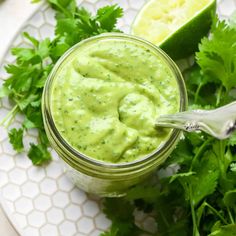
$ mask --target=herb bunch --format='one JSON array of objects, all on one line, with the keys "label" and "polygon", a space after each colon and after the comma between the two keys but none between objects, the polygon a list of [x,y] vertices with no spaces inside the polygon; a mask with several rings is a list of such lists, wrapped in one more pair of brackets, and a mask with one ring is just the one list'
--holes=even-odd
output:
[{"label": "herb bunch", "polygon": [[[69,48],[82,40],[102,33],[114,31],[119,31],[116,27],[117,20],[123,15],[123,10],[116,5],[106,6],[98,9],[95,16],[82,7],[78,8],[75,0],[47,0],[56,11],[55,19],[56,17],[55,38],[52,40],[46,38],[41,41],[31,36],[26,31],[22,34],[32,46],[28,48],[13,48],[11,51],[16,58],[16,62],[5,67],[6,71],[10,75],[8,79],[4,81],[3,85],[0,89],[0,98],[8,97],[14,106],[10,113],[0,122],[0,125],[5,124],[7,127],[12,121],[18,112],[24,115],[24,120],[20,129],[14,128],[8,131],[9,139],[14,149],[18,152],[24,151],[24,145],[23,138],[26,131],[36,128],[38,131],[38,143],[31,143],[28,155],[34,165],[41,165],[52,159],[49,150],[48,152],[49,143],[44,130],[41,108],[41,101],[44,84],[50,72],[57,61],[64,53]],[[40,2],[35,0],[31,2]]]},{"label": "herb bunch", "polygon": [[[119,200],[119,204],[117,204],[118,199],[106,199],[104,202],[104,211],[112,221],[112,223],[110,231],[103,233],[102,236],[133,236],[144,235],[139,231],[142,229],[135,224],[134,212],[141,211],[148,213],[155,219],[157,226],[158,232],[149,232],[148,235],[165,236],[236,236],[236,137],[235,133],[229,140],[218,140],[201,133],[185,133],[184,138],[179,143],[177,147],[162,167],[166,169],[169,165],[178,164],[178,169],[177,173],[165,178],[161,178],[158,183],[144,183],[135,187],[128,192],[126,196]],[[190,109],[197,108],[207,109],[219,107],[235,100],[236,74],[236,33],[235,16],[232,21],[228,22],[214,18],[209,37],[203,38],[199,46],[199,52],[196,53],[196,64],[184,72],[190,103]],[[120,209],[129,209],[126,216]]]}]

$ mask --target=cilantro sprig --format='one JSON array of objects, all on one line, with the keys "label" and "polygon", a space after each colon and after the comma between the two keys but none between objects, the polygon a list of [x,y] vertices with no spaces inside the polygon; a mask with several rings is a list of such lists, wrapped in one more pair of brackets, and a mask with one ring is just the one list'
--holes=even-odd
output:
[{"label": "cilantro sprig", "polygon": [[[48,37],[40,41],[30,35],[25,31],[22,36],[27,39],[32,46],[28,48],[13,48],[11,51],[16,58],[16,62],[5,67],[6,70],[9,75],[8,79],[4,81],[3,85],[0,89],[0,98],[8,97],[14,105],[13,109],[9,113],[0,123],[2,125],[8,126],[19,112],[25,116],[21,128],[9,130],[9,139],[14,149],[18,152],[24,151],[24,144],[23,140],[25,132],[36,127],[38,131],[38,143],[31,143],[28,152],[28,156],[34,165],[41,165],[51,160],[51,156],[49,150],[49,143],[45,134],[42,117],[41,106],[41,100],[43,88],[48,75],[57,61],[63,54],[68,49],[75,44],[86,38],[106,32],[119,31],[116,27],[117,20],[123,15],[123,10],[116,5],[106,6],[99,9],[94,16],[83,7],[77,7],[75,0],[47,0],[55,10],[56,25],[55,30],[55,38],[51,40]],[[35,0],[31,2],[40,2]]]}]

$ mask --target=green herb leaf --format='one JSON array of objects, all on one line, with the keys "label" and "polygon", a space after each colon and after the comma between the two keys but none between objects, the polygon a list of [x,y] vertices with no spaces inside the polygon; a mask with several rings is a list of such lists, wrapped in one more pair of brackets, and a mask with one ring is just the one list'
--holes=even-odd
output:
[{"label": "green herb leaf", "polygon": [[236,80],[234,79],[236,76],[236,59],[235,55],[236,47],[235,43],[236,39],[236,29],[231,27],[224,21],[220,21],[215,17],[212,29],[210,38],[203,38],[199,47],[200,52],[196,53],[197,62],[200,66],[203,72],[213,78],[218,80],[224,87],[228,92],[232,88],[236,86]]},{"label": "green herb leaf", "polygon": [[125,198],[130,201],[133,201],[138,199],[142,199],[146,202],[148,203],[152,203],[155,202],[155,201],[160,194],[160,193],[159,189],[155,186],[143,185],[139,184],[141,185],[138,185],[128,191],[126,196]]},{"label": "green herb leaf", "polygon": [[18,129],[14,128],[10,130],[8,134],[10,142],[12,145],[15,151],[19,152],[23,151],[24,146],[23,143],[23,129]]},{"label": "green herb leaf", "polygon": [[45,145],[40,144],[36,145],[32,143],[30,145],[30,149],[28,153],[28,156],[34,165],[41,165],[46,163],[51,160],[51,156]]},{"label": "green herb leaf", "polygon": [[4,86],[3,85],[0,89],[0,98],[2,98],[8,96],[10,93],[10,91],[8,87]]},{"label": "green herb leaf", "polygon": [[170,183],[171,183],[177,179],[178,178],[185,178],[193,175],[197,173],[195,172],[190,171],[190,172],[183,173],[179,173],[172,175],[170,179]]},{"label": "green herb leaf", "polygon": [[226,206],[229,207],[235,208],[236,206],[236,189],[232,190],[231,190],[225,193],[224,196],[223,201]]},{"label": "green herb leaf", "polygon": [[236,145],[236,132],[234,132],[230,137],[228,143],[228,144],[232,146]]},{"label": "green herb leaf", "polygon": [[117,198],[111,199],[113,198],[107,199],[105,199],[103,212],[104,211],[109,219],[112,220],[112,225],[110,231],[105,234],[106,236],[111,235],[128,236],[132,235],[136,236],[140,235],[143,231],[135,225],[134,218],[134,212],[135,206],[133,205],[128,201],[123,198]]},{"label": "green herb leaf", "polygon": [[234,224],[230,224],[232,225],[223,226],[219,228],[219,229],[215,231],[208,235],[211,236],[236,236],[236,225]]},{"label": "green herb leaf", "polygon": [[119,231],[119,228],[117,228],[113,226],[112,226],[110,230],[99,235],[102,236],[119,236],[119,233],[118,235]]},{"label": "green herb leaf", "polygon": [[114,27],[117,22],[117,19],[123,16],[123,10],[119,6],[115,5],[111,6],[106,6],[102,8],[100,8],[97,12],[96,20],[100,23],[100,27],[103,29],[105,29],[108,31],[112,31]]},{"label": "green herb leaf", "polygon": [[39,44],[39,41],[33,37],[28,34],[30,33],[25,32],[24,31],[22,35],[31,42],[34,47],[37,48]]},{"label": "green herb leaf", "polygon": [[200,161],[200,162],[196,164],[193,168],[194,171],[196,171],[196,175],[192,176],[191,179],[191,183],[193,191],[193,196],[192,200],[196,206],[203,198],[213,193],[215,190],[218,182],[217,182],[219,175],[219,169],[217,157],[215,156],[213,152],[207,151],[204,155]]}]

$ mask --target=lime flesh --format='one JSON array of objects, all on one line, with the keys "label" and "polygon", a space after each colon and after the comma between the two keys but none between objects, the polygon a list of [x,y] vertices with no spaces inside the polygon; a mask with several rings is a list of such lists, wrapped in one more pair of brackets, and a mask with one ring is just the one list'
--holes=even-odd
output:
[{"label": "lime flesh", "polygon": [[193,53],[197,50],[198,44],[203,36],[206,35],[209,30],[211,23],[212,14],[215,13],[216,5],[216,0],[175,0],[177,1],[169,0],[151,0],[146,3],[137,16],[132,26],[131,33],[137,36],[139,36],[151,42],[160,47],[170,55],[174,59],[178,59],[183,58]]}]

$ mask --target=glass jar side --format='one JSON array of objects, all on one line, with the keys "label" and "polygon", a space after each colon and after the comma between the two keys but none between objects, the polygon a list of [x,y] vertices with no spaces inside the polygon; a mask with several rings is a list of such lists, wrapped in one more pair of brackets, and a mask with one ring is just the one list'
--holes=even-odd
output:
[{"label": "glass jar side", "polygon": [[[68,56],[81,45],[81,42],[67,52],[61,59],[50,75],[44,90],[43,99],[43,105],[42,105],[45,128],[50,142],[55,150],[59,155],[65,167],[67,173],[79,188],[89,192],[104,196],[119,196],[125,193],[125,192],[129,187],[138,183],[145,179],[159,165],[164,162],[175,146],[180,136],[180,132],[176,130],[172,131],[170,138],[160,149],[144,158],[130,163],[113,164],[111,163],[102,163],[91,158],[89,158],[78,152],[70,148],[57,131],[52,118],[50,110],[50,94],[53,78],[56,71],[64,60]],[[176,80],[177,80],[180,92],[180,110],[186,110],[187,100],[186,91],[182,77],[177,67],[169,57],[159,49],[155,47],[158,52],[170,66],[176,75]],[[121,34],[108,34],[104,35],[98,36],[88,40],[96,40],[97,38],[108,37],[125,37],[130,40],[137,40],[140,42],[147,44],[152,47],[154,46],[143,40],[132,36]]]}]

